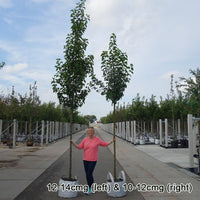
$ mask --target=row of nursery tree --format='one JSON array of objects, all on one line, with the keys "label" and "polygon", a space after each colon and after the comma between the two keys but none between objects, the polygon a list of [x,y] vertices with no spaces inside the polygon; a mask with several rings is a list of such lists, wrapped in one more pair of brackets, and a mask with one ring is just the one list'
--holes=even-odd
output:
[{"label": "row of nursery tree", "polygon": [[[0,93],[0,119],[9,120],[16,119],[20,121],[39,121],[43,120],[50,121],[54,121],[69,122],[70,120],[70,113],[69,108],[61,106],[62,105],[57,105],[53,102],[45,103],[41,103],[41,101],[38,95],[37,94],[37,90],[36,81],[34,84],[29,86],[29,92],[23,95],[19,93],[15,92],[14,87],[12,87],[12,91],[11,93],[6,95],[2,93],[1,95]],[[82,116],[79,115],[78,111],[77,111],[73,113],[73,119],[75,123],[84,124],[88,124],[89,120],[91,120],[91,116]],[[92,115],[93,119],[95,119],[95,116],[93,116]]]},{"label": "row of nursery tree", "polygon": [[[171,74],[171,80],[170,84],[171,84],[170,94],[167,94],[165,100],[161,97],[157,101],[155,95],[153,95],[148,99],[143,96],[141,96],[138,93],[135,98],[131,99],[133,101],[126,105],[125,104],[121,105],[118,104],[116,108],[116,121],[123,121],[136,120],[140,121],[142,120],[147,121],[151,121],[151,120],[155,121],[166,118],[169,119],[177,119],[186,120],[188,112],[194,116],[199,116],[200,110],[200,69],[198,68],[195,70],[190,70],[191,77],[188,78],[182,77],[179,78],[179,82],[174,82],[174,78]],[[113,123],[113,112],[111,112],[106,116],[101,118],[102,123]]]}]

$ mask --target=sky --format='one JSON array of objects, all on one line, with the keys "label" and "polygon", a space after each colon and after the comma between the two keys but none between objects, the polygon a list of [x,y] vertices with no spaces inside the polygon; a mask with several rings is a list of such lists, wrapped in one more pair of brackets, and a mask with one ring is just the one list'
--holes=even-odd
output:
[{"label": "sky", "polygon": [[[121,100],[118,102],[121,104],[130,104],[132,100],[138,93],[142,96],[149,98],[153,93],[159,101],[161,95],[164,99],[170,92],[170,75],[173,74],[176,81],[182,76],[186,77],[190,76],[189,69],[195,69],[200,66],[200,28],[199,24],[200,16],[200,0],[86,0],[86,11],[90,16],[90,21],[84,36],[88,39],[89,43],[86,54],[94,54],[94,70],[98,78],[102,79],[101,66],[101,52],[108,49],[109,40],[112,33],[116,33],[118,47],[128,55],[128,63],[134,64],[134,72]],[[42,102],[58,102],[57,95],[53,93],[51,84],[52,78],[55,73],[55,66],[57,57],[63,59],[63,48],[65,41],[66,35],[70,33],[70,12],[75,6],[78,0],[0,0],[0,62],[5,61],[6,65],[0,71],[0,93],[8,94],[14,85],[15,91],[24,94],[29,91],[29,85],[37,81],[38,94]],[[105,97],[94,91],[91,92],[87,97],[84,105],[79,109],[80,115],[96,115],[99,120],[101,116],[106,116],[112,109],[111,102],[106,101]]]}]

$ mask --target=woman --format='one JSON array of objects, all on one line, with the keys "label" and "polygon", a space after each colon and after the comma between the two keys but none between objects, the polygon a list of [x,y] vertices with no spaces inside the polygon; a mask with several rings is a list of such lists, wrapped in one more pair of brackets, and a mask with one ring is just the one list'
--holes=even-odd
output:
[{"label": "woman", "polygon": [[87,182],[89,187],[88,194],[91,194],[91,186],[93,183],[94,182],[93,173],[96,163],[98,159],[98,146],[105,146],[103,147],[110,145],[114,140],[115,142],[115,138],[113,138],[113,140],[109,142],[105,142],[100,139],[99,137],[95,136],[94,135],[94,129],[93,127],[89,127],[87,131],[88,137],[85,137],[79,145],[74,142],[71,139],[71,143],[77,148],[80,149],[84,149],[83,160],[86,176]]}]

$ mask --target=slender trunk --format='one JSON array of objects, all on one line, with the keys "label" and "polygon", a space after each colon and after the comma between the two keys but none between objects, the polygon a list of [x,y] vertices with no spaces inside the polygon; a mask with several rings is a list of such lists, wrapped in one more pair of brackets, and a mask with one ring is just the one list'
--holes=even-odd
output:
[{"label": "slender trunk", "polygon": [[[114,180],[116,181],[117,180],[116,175],[116,142],[115,140],[113,144],[114,152]],[[115,128],[116,124],[115,115],[115,103],[114,105],[113,120],[114,121],[113,130],[113,138],[115,138]]]},{"label": "slender trunk", "polygon": [[173,141],[175,141],[175,122],[174,109],[174,99],[172,102],[172,129]]},{"label": "slender trunk", "polygon": [[128,135],[129,139],[128,137],[129,140],[131,136],[132,137],[131,133],[132,129],[131,124],[131,120],[129,120],[129,137]]},{"label": "slender trunk", "polygon": [[172,126],[173,136],[173,141],[175,141],[176,140],[175,135],[175,120],[173,118],[172,122]]},{"label": "slender trunk", "polygon": [[31,140],[31,130],[32,122],[32,118],[30,116],[29,121],[29,140]]},{"label": "slender trunk", "polygon": [[181,117],[180,121],[181,127],[181,134],[182,132],[181,136],[182,134],[182,139],[184,139],[184,121],[182,113],[181,112],[181,116],[180,119]]},{"label": "slender trunk", "polygon": [[118,133],[118,135],[120,131],[119,122],[119,105],[118,103],[117,110],[117,121]]},{"label": "slender trunk", "polygon": [[[198,159],[198,173],[200,173],[200,121],[198,121],[199,137],[199,145],[197,149]],[[198,116],[199,116],[199,115],[198,114]]]},{"label": "slender trunk", "polygon": [[124,137],[125,141],[127,137],[126,131],[127,127],[126,126],[126,118],[125,121],[125,139]]},{"label": "slender trunk", "polygon": [[[73,179],[72,178],[72,144],[70,141],[70,148],[69,163],[69,180]],[[72,140],[72,133],[73,119],[73,108],[70,108],[70,140]]]},{"label": "slender trunk", "polygon": [[20,135],[22,135],[23,126],[22,128],[23,125],[22,123],[22,119],[21,117],[20,126]]},{"label": "slender trunk", "polygon": [[199,169],[200,167],[200,121],[198,121],[198,125],[199,133],[199,146],[198,150],[199,160]]},{"label": "slender trunk", "polygon": [[7,140],[9,137],[9,130],[10,132],[9,127],[9,120],[7,120]]}]

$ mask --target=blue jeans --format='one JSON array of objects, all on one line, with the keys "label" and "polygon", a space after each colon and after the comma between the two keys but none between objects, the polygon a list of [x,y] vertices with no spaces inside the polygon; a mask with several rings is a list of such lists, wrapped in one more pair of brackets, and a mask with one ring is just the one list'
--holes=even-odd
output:
[{"label": "blue jeans", "polygon": [[94,181],[93,174],[94,169],[96,165],[96,162],[98,161],[89,161],[83,160],[85,170],[87,182],[89,187],[91,188],[91,184],[92,185]]}]

